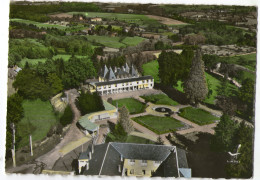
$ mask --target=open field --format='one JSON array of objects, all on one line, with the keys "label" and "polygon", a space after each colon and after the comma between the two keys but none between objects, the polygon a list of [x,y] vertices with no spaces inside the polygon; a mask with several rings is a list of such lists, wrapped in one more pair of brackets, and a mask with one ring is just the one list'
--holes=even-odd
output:
[{"label": "open field", "polygon": [[20,143],[19,144],[20,148],[26,145],[29,145],[29,136],[30,132],[32,134],[33,142],[40,140],[41,140],[46,137],[47,134],[51,127],[57,123],[57,120],[53,111],[53,109],[49,101],[44,102],[39,99],[33,101],[25,100],[24,100],[22,105],[24,109],[24,117],[18,124],[17,131],[18,135],[22,138]]},{"label": "open field", "polygon": [[145,99],[147,101],[151,102],[155,104],[166,105],[175,106],[173,105],[178,105],[178,103],[167,96],[168,95],[162,94],[156,94],[152,95],[146,96],[141,96],[141,98]]},{"label": "open field", "polygon": [[143,116],[132,118],[132,119],[138,123],[146,127],[154,132],[158,134],[163,134],[171,131],[172,130],[176,130],[184,126],[181,122],[173,118],[169,117],[154,116],[150,115],[145,115],[147,116]]},{"label": "open field", "polygon": [[73,15],[66,13],[56,13],[54,14],[49,14],[50,17],[54,17],[63,18],[72,18],[73,16]]},{"label": "open field", "polygon": [[126,143],[130,143],[145,144],[153,144],[156,142],[151,141],[151,140],[136,136],[130,135],[127,137]]},{"label": "open field", "polygon": [[[206,79],[209,84],[210,82],[210,84],[212,91],[212,95],[208,98],[207,98],[203,101],[210,104],[215,104],[215,102],[214,102],[217,95],[218,90],[220,87],[221,81],[213,76],[205,72]],[[231,95],[235,93],[238,89],[239,88],[234,85],[230,83],[228,85],[228,91],[230,94]]]},{"label": "open field", "polygon": [[93,12],[71,12],[68,14],[81,14],[86,16],[87,17],[95,17],[106,18],[106,19],[122,21],[129,23],[135,23],[141,25],[156,25],[158,26],[162,24],[158,22],[158,20],[151,18],[145,15],[133,14],[129,14],[111,13]]},{"label": "open field", "polygon": [[126,107],[128,110],[130,114],[138,114],[144,112],[146,105],[142,103],[135,99],[131,98],[127,98],[123,99],[115,100],[111,103],[115,106],[116,106],[118,102],[118,107],[126,106]]},{"label": "open field", "polygon": [[87,36],[87,39],[91,42],[96,42],[101,44],[107,47],[115,48],[119,49],[118,48],[130,46],[134,46],[138,44],[144,40],[145,40],[145,38],[137,37],[126,37],[124,38],[118,37],[100,36],[94,35],[92,36]]},{"label": "open field", "polygon": [[181,116],[199,125],[203,125],[210,124],[220,119],[220,118],[213,115],[208,112],[201,109],[191,107],[187,107],[180,110],[180,116]]},{"label": "open field", "polygon": [[252,54],[241,55],[226,57],[221,57],[220,60],[224,61],[231,64],[237,64],[245,67],[249,69],[250,70],[255,71],[256,69],[256,53],[250,53]]},{"label": "open field", "polygon": [[[20,63],[20,67],[24,67],[24,66],[27,60],[29,64],[34,65],[38,64],[40,62],[44,63],[47,59],[47,58],[32,59],[24,58]],[[59,54],[54,56],[53,55],[52,59],[55,60],[59,58],[61,58],[65,61],[68,61],[70,59],[71,55],[65,54]],[[84,56],[74,55],[78,58],[88,58],[88,56]]]},{"label": "open field", "polygon": [[168,25],[185,25],[188,24],[174,19],[173,19],[160,16],[151,15],[147,15],[148,17],[153,19],[157,20],[163,24]]}]

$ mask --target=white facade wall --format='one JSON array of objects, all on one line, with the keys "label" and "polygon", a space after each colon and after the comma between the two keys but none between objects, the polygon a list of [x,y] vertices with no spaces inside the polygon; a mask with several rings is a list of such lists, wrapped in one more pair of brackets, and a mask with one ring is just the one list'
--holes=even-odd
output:
[{"label": "white facade wall", "polygon": [[110,94],[124,92],[137,90],[144,89],[153,89],[154,85],[154,79],[149,79],[145,80],[141,80],[129,82],[119,83],[116,84],[116,81],[115,84],[105,85],[100,86],[99,84],[97,87],[96,86],[98,92],[102,95],[105,94]]}]

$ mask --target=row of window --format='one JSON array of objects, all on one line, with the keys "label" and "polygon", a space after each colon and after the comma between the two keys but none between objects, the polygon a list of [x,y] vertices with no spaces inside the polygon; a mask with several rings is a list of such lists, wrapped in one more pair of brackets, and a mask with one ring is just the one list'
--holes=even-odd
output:
[{"label": "row of window", "polygon": [[[131,83],[126,83],[121,85],[123,86],[127,85],[125,86],[132,85],[132,83]],[[106,89],[107,87],[107,86],[103,86],[103,89]],[[109,88],[111,88],[111,85],[108,85],[108,89]],[[98,87],[98,90],[101,90],[101,87]],[[115,87],[117,87],[117,84],[114,84]],[[138,84],[139,84],[138,80],[137,83]],[[145,83],[144,81],[143,83]],[[152,84],[151,85],[152,87]]]}]

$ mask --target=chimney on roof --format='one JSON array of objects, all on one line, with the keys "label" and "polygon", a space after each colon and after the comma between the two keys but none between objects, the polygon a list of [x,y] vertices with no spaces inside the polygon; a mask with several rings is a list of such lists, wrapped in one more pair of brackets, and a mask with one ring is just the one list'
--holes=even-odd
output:
[{"label": "chimney on roof", "polygon": [[89,160],[93,159],[92,158],[92,154],[93,153],[89,152]]},{"label": "chimney on roof", "polygon": [[118,172],[122,173],[121,172],[121,164],[119,164],[118,167]]},{"label": "chimney on roof", "polygon": [[92,141],[92,147],[91,150],[93,154],[94,152],[94,145]]},{"label": "chimney on roof", "polygon": [[86,165],[86,170],[90,169],[89,168],[89,162],[87,162]]}]

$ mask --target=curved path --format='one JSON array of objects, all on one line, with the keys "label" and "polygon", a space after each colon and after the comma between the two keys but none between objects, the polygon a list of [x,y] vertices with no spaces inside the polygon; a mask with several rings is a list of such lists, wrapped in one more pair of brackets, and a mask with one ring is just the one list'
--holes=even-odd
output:
[{"label": "curved path", "polygon": [[75,100],[78,96],[76,89],[72,89],[67,91],[66,94],[68,94],[69,100],[69,104],[74,114],[74,118],[72,123],[68,131],[64,137],[59,144],[56,145],[54,149],[40,157],[35,160],[42,162],[47,165],[46,166],[45,169],[52,169],[52,168],[54,164],[59,158],[63,156],[63,154],[59,151],[63,148],[68,144],[74,141],[76,141],[86,136],[80,131],[76,125],[77,122],[80,116],[80,113],[75,104]]}]

